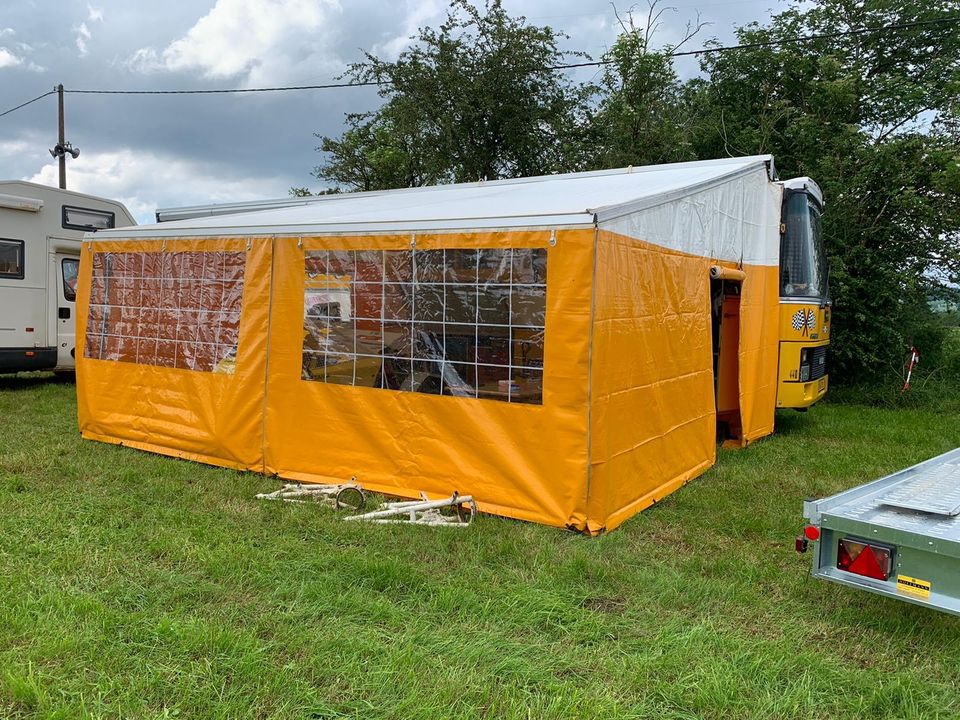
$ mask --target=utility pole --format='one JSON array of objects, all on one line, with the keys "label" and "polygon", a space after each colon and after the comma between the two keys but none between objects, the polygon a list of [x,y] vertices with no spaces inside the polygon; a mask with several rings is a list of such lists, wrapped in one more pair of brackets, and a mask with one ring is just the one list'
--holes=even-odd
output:
[{"label": "utility pole", "polygon": [[51,156],[58,160],[59,170],[59,187],[66,190],[66,155],[69,153],[75,160],[79,155],[79,149],[73,147],[70,143],[65,140],[64,99],[64,88],[63,84],[59,84],[54,88],[58,95],[58,142],[54,148],[49,150]]},{"label": "utility pole", "polygon": [[[62,83],[57,85],[58,101],[58,148],[64,148],[65,142],[64,102],[64,88]],[[66,153],[61,151],[59,154],[59,187],[66,190],[66,162],[65,157]]]}]

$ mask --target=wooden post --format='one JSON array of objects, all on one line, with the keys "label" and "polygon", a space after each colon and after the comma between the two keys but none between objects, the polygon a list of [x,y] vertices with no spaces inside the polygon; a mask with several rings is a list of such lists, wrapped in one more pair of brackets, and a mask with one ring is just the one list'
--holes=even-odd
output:
[{"label": "wooden post", "polygon": [[[62,84],[58,84],[57,88],[58,98],[58,143],[60,148],[64,148],[65,140],[64,103],[64,88]],[[58,158],[59,166],[59,187],[66,190],[66,166],[65,153],[61,151]]]}]

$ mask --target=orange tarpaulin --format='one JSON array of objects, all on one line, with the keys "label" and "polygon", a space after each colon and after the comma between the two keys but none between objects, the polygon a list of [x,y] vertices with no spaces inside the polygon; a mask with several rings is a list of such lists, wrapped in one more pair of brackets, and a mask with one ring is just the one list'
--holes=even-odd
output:
[{"label": "orange tarpaulin", "polygon": [[[603,223],[599,212],[593,222],[539,227],[284,235],[253,232],[236,238],[212,229],[205,235],[168,237],[165,225],[84,241],[78,297],[78,336],[85,339],[78,365],[79,421],[84,437],[211,463],[311,482],[357,482],[369,489],[402,496],[471,494],[483,511],[595,533],[611,529],[712,465],[717,451],[709,269],[717,263],[743,269],[739,333],[739,394],[743,444],[772,431],[776,386],[778,298],[776,266],[741,240],[736,261],[723,246],[701,255],[692,242],[644,241],[622,222]],[[776,237],[770,222],[777,197],[759,164],[749,180],[757,208],[740,223],[764,242]]]}]

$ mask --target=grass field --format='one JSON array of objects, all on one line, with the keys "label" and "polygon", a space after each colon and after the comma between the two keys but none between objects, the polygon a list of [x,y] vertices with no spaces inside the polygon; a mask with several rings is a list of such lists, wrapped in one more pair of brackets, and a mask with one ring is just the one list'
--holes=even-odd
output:
[{"label": "grass field", "polygon": [[272,480],[80,440],[76,431],[72,384],[24,376],[0,380],[0,712],[2,718],[927,718],[960,716],[960,619],[808,579],[809,558],[793,550],[803,497],[833,493],[960,445],[960,417],[917,411],[828,404],[779,418],[778,434],[744,451],[723,452],[716,468],[608,536],[592,539],[545,527],[482,516],[466,531],[347,525],[326,509],[254,501],[253,494],[278,486]]}]

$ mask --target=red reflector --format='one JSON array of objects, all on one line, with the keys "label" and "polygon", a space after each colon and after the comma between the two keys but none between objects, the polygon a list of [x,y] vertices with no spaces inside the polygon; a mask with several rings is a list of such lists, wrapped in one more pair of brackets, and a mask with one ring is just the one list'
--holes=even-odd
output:
[{"label": "red reflector", "polygon": [[34,357],[35,355],[36,354],[32,351],[26,351],[25,354],[26,357]]},{"label": "red reflector", "polygon": [[804,528],[804,534],[806,538],[812,541],[818,540],[820,536],[820,532],[818,528],[811,525]]},{"label": "red reflector", "polygon": [[842,570],[862,576],[885,581],[889,578],[892,564],[892,552],[890,548],[874,545],[849,538],[839,540],[838,549],[837,567]]},{"label": "red reflector", "polygon": [[26,330],[24,331],[29,332],[34,332],[34,328],[30,327],[28,327],[24,329]]}]

